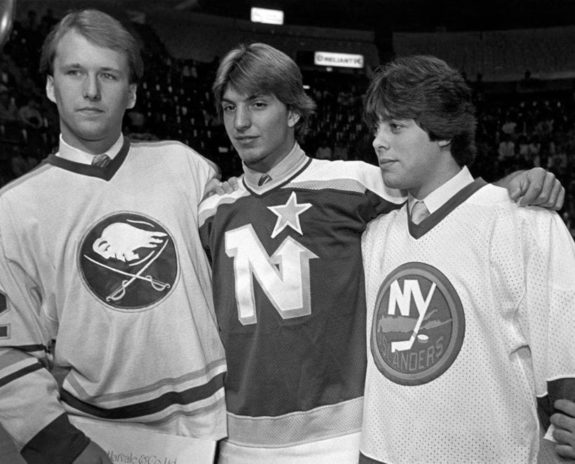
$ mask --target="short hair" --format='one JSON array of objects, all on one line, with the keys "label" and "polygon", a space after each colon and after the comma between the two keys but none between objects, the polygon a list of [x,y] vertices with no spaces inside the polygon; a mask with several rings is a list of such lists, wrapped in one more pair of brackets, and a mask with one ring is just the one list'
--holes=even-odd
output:
[{"label": "short hair", "polygon": [[315,102],[305,93],[301,71],[297,65],[289,56],[268,44],[260,43],[241,44],[227,53],[220,63],[212,89],[214,94],[217,112],[222,119],[222,111],[221,104],[223,95],[229,86],[240,92],[250,94],[272,94],[293,111],[301,116],[296,126],[296,134],[302,134],[306,129],[309,119],[316,107]]},{"label": "short hair", "polygon": [[364,119],[369,127],[376,127],[379,121],[395,119],[413,119],[429,136],[432,141],[445,140],[450,141],[451,153],[456,162],[461,165],[471,164],[475,156],[475,132],[477,123],[471,90],[460,73],[441,59],[431,56],[415,55],[417,56],[402,57],[388,63],[378,70],[367,91],[364,110]]},{"label": "short hair", "polygon": [[132,84],[140,81],[143,75],[144,66],[141,54],[141,45],[133,33],[117,19],[104,12],[93,9],[86,9],[69,13],[50,31],[43,44],[40,61],[40,71],[49,75],[53,75],[53,65],[58,44],[65,34],[71,31],[75,31],[97,46],[108,48],[126,55],[130,71],[129,79]]}]

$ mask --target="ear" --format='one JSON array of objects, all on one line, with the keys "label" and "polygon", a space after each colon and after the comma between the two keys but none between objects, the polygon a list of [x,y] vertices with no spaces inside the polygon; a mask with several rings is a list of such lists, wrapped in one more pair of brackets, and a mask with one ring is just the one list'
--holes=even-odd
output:
[{"label": "ear", "polygon": [[54,103],[56,103],[56,100],[54,90],[54,80],[53,76],[49,75],[47,76],[46,85],[46,94],[48,99]]},{"label": "ear", "polygon": [[127,109],[131,109],[135,106],[137,98],[137,84],[131,84],[129,85],[128,96]]},{"label": "ear", "polygon": [[450,145],[451,144],[451,140],[442,140],[438,141],[438,143],[441,148],[444,148]]},{"label": "ear", "polygon": [[300,114],[292,110],[289,110],[288,115],[288,126],[292,128],[297,124],[300,119]]}]

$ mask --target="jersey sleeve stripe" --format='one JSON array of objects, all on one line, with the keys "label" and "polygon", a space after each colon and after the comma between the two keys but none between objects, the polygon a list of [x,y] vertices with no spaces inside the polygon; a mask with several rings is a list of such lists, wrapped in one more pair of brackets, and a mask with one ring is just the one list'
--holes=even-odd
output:
[{"label": "jersey sleeve stripe", "polygon": [[11,382],[23,377],[27,375],[32,372],[36,371],[44,367],[38,362],[17,371],[1,379],[0,380],[0,388],[10,383]]},{"label": "jersey sleeve stripe", "polygon": [[48,350],[44,345],[38,344],[34,344],[36,345],[30,345],[12,346],[11,348],[15,349],[16,350],[28,353],[40,352],[44,353],[48,351]]},{"label": "jersey sleeve stripe", "polygon": [[[90,441],[83,432],[71,425],[66,415],[62,414],[43,429],[31,440],[22,448],[21,453],[27,462],[74,462],[75,458],[80,454]],[[40,458],[38,450],[42,450],[42,455]]]},{"label": "jersey sleeve stripe", "polygon": [[247,196],[249,196],[249,192],[242,190],[237,190],[229,194],[219,195],[215,194],[203,200],[200,206],[198,214],[198,227],[200,227],[211,217],[215,215],[220,206],[234,203],[240,198]]}]

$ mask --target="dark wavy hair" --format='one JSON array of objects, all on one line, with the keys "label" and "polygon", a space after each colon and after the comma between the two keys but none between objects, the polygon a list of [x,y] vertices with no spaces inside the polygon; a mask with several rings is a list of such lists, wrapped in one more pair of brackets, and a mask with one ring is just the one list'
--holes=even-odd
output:
[{"label": "dark wavy hair", "polygon": [[367,91],[364,110],[364,119],[370,128],[375,128],[380,120],[403,119],[413,119],[429,136],[432,141],[446,140],[450,142],[451,154],[459,165],[468,165],[473,162],[476,152],[475,141],[476,119],[471,90],[460,73],[451,67],[444,61],[436,57],[419,55],[399,58],[388,63],[378,70]]}]

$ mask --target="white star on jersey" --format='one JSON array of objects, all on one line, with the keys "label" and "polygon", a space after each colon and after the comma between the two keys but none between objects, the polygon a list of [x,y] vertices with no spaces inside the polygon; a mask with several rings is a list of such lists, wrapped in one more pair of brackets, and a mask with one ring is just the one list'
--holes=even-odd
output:
[{"label": "white star on jersey", "polygon": [[273,239],[288,226],[290,227],[301,235],[303,235],[299,218],[298,216],[313,206],[309,203],[298,204],[295,192],[292,192],[288,200],[285,205],[268,207],[268,209],[278,216],[278,219],[274,227],[271,237]]}]

